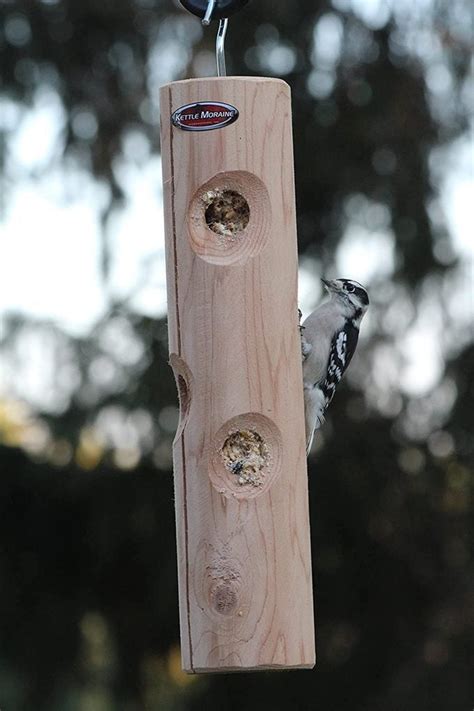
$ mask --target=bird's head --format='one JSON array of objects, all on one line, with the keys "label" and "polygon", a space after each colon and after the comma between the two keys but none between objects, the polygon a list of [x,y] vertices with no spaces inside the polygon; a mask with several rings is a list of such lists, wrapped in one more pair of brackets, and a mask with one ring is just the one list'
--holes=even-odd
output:
[{"label": "bird's head", "polygon": [[353,280],[340,278],[342,279],[328,280],[322,279],[323,284],[330,295],[332,300],[336,300],[342,309],[344,316],[353,319],[355,325],[359,324],[369,305],[369,299],[367,291],[361,284]]}]

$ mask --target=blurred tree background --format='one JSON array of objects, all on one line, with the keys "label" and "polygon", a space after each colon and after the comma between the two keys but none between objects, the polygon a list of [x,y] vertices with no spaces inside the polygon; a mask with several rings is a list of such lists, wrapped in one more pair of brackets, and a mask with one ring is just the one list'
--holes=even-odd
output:
[{"label": "blurred tree background", "polygon": [[[160,194],[158,87],[169,80],[214,74],[214,25],[204,33],[197,19],[164,0],[0,0],[0,87],[2,260],[0,422],[0,706],[3,711],[203,710],[466,711],[474,704],[472,673],[474,601],[471,561],[473,437],[472,433],[473,359],[472,211],[459,197],[473,172],[468,130],[472,119],[473,85],[469,69],[473,14],[468,0],[402,0],[256,0],[230,21],[227,46],[228,73],[280,76],[292,87],[302,304],[307,312],[320,299],[319,275],[352,277],[368,283],[372,302],[357,355],[309,461],[318,658],[315,671],[188,678],[180,671],[171,445],[177,421],[177,396],[167,357]],[[68,251],[91,246],[100,279],[96,285],[78,265],[72,273],[80,325],[54,316],[69,292],[68,276],[42,311],[49,284],[62,277]],[[56,248],[51,249],[52,212],[35,213],[37,194],[65,211]],[[79,199],[95,215],[90,227],[73,237]],[[155,207],[149,222],[127,223],[128,215],[140,213],[143,193]],[[9,296],[19,286],[21,294],[31,293],[31,309],[14,303]],[[147,229],[151,240],[136,258],[141,228]],[[21,248],[21,269],[12,269],[9,254]],[[100,305],[88,316],[92,292]]]}]

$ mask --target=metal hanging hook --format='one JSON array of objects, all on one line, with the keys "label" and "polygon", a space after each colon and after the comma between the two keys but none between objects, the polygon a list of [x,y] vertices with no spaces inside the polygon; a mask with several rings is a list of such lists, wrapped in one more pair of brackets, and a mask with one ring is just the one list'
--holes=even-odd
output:
[{"label": "metal hanging hook", "polygon": [[216,38],[216,55],[217,77],[225,77],[226,75],[225,50],[224,52],[225,37],[227,29],[228,23],[228,18],[224,18],[219,21],[218,30]]},{"label": "metal hanging hook", "polygon": [[216,0],[208,0],[208,4],[206,9],[205,14],[202,20],[202,25],[207,26],[211,23],[212,14],[214,10],[216,2]]},{"label": "metal hanging hook", "polygon": [[225,52],[224,53],[225,38],[228,25],[228,17],[236,12],[248,3],[250,0],[180,0],[180,2],[187,10],[200,17],[203,25],[208,26],[214,18],[219,20],[219,24],[216,39],[216,53],[217,77],[225,77],[226,73]]},{"label": "metal hanging hook", "polygon": [[[226,76],[225,51],[225,37],[228,25],[228,18],[221,18],[219,22],[218,30],[216,38],[216,57],[217,77]],[[204,17],[202,19],[202,24],[207,27],[211,21],[213,12],[216,4],[216,0],[208,0],[208,3]]]}]

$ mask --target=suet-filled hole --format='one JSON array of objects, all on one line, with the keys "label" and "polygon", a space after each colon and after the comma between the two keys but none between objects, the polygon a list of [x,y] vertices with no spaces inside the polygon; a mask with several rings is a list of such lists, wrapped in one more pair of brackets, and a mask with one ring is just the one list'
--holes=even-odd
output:
[{"label": "suet-filled hole", "polygon": [[244,429],[232,433],[225,441],[222,447],[222,456],[225,466],[235,477],[236,482],[241,486],[248,485],[255,487],[259,487],[263,485],[265,475],[264,470],[269,455],[268,448],[261,436],[255,431]]},{"label": "suet-filled hole", "polygon": [[208,227],[218,235],[230,237],[246,229],[249,221],[250,209],[247,200],[241,194],[234,190],[225,190],[216,189],[207,191],[203,199],[205,206],[205,220]]},{"label": "suet-filled hole", "polygon": [[211,447],[208,471],[212,484],[218,493],[228,498],[243,500],[263,495],[271,486],[281,471],[283,450],[281,433],[273,421],[262,413],[248,412],[233,417],[223,423],[213,438],[213,443]]},{"label": "suet-filled hole", "polygon": [[247,260],[257,256],[261,252],[270,236],[272,220],[271,204],[266,186],[256,175],[243,171],[230,171],[217,174],[198,188],[191,199],[187,215],[188,231],[191,249],[202,259],[214,265],[231,265],[244,264]]}]

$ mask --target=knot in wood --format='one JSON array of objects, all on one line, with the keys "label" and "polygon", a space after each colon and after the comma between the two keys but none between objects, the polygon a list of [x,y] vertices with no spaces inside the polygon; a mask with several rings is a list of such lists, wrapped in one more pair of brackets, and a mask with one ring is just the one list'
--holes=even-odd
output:
[{"label": "knot in wood", "polygon": [[211,603],[216,612],[225,615],[231,614],[236,608],[238,600],[238,596],[233,584],[231,581],[223,581],[211,589]]},{"label": "knot in wood", "polygon": [[241,575],[234,561],[229,560],[225,555],[221,557],[217,557],[207,566],[208,576],[211,580],[209,591],[210,601],[211,607],[220,614],[225,615],[230,615],[237,607],[239,600],[239,594],[241,583]]}]

